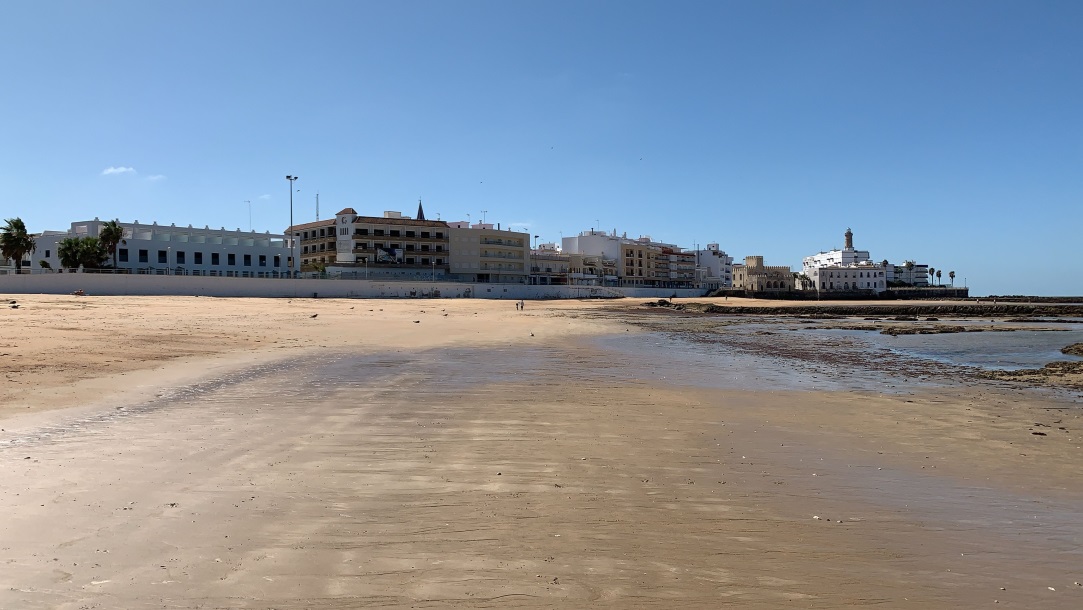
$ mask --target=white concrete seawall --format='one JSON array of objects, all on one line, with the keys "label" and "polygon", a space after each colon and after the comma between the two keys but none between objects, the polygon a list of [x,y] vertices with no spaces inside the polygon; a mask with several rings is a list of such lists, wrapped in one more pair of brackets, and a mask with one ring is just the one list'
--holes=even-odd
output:
[{"label": "white concrete seawall", "polygon": [[705,291],[696,289],[619,288],[580,286],[556,286],[512,284],[478,284],[447,282],[310,279],[276,279],[145,275],[141,274],[48,273],[28,275],[0,275],[0,294],[69,294],[78,290],[97,296],[144,295],[208,296],[215,297],[320,298],[424,298],[436,296],[443,298],[540,299],[610,298],[620,296],[650,298],[678,297],[687,298],[702,296]]}]

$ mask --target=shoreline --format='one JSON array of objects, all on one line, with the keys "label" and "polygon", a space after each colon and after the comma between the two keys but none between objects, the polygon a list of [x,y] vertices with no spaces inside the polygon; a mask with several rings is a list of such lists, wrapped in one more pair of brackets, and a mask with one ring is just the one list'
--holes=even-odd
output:
[{"label": "shoreline", "polygon": [[[727,601],[761,608],[798,603],[822,608],[867,603],[971,607],[992,602],[1025,605],[1041,594],[1043,607],[1076,608],[1083,598],[1074,552],[1083,541],[1083,490],[1077,473],[1083,445],[1083,414],[1076,403],[979,381],[934,388],[917,381],[899,391],[728,389],[691,383],[709,372],[678,365],[693,378],[677,377],[656,363],[668,353],[626,339],[630,353],[596,345],[643,330],[613,303],[526,304],[528,308],[355,300],[299,304],[223,301],[201,311],[193,302],[108,300],[69,315],[62,328],[119,326],[139,336],[169,319],[175,328],[156,336],[161,350],[185,332],[220,338],[219,351],[167,361],[161,369],[131,369],[124,375],[146,384],[141,407],[116,409],[120,400],[72,409],[36,407],[15,418],[0,414],[0,445],[0,485],[16,491],[1,498],[0,607],[140,606],[152,599],[178,606],[236,604],[297,608],[325,605],[514,605],[714,606]],[[37,346],[38,358],[83,353],[99,336],[45,326],[43,337],[59,331],[70,342]],[[124,354],[115,350],[86,361],[100,372]],[[162,386],[166,372],[202,375]],[[46,317],[66,302],[41,305],[33,315]],[[275,323],[293,320],[300,331],[287,335]]]}]

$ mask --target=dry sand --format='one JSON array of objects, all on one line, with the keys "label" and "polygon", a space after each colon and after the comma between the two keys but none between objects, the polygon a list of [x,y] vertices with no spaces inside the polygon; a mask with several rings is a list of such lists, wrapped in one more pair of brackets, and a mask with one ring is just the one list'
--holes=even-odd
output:
[{"label": "dry sand", "polygon": [[521,314],[510,302],[470,300],[396,301],[15,296],[21,308],[2,312],[0,406],[0,608],[286,608],[560,606],[660,607],[960,607],[1083,608],[1083,483],[1079,477],[1083,439],[1078,403],[982,384],[894,395],[852,392],[724,391],[682,386],[660,377],[648,364],[665,353],[612,354],[584,340],[588,335],[638,332],[621,322],[627,302],[529,302]]}]

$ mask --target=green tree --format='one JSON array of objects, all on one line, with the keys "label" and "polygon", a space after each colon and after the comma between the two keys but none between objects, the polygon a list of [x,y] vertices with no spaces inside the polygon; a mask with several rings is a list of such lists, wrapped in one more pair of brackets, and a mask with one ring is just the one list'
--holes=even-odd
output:
[{"label": "green tree", "polygon": [[930,280],[930,284],[934,278],[936,273],[936,269],[930,266],[928,269],[928,276]]},{"label": "green tree", "polygon": [[21,273],[22,259],[25,255],[34,251],[36,246],[35,240],[27,231],[24,223],[20,217],[6,219],[5,224],[0,230],[0,255],[15,260],[16,273]]},{"label": "green tree", "polygon": [[936,272],[937,284],[940,285],[940,280],[942,276],[942,270],[937,270]]},{"label": "green tree", "polygon": [[913,287],[913,270],[915,267],[915,262],[912,260],[905,260],[904,265],[908,273],[909,283]]},{"label": "green tree", "polygon": [[955,275],[956,275],[954,271],[949,271],[949,277],[951,284],[952,288],[954,285],[954,281]]},{"label": "green tree", "polygon": [[84,237],[82,238],[67,238],[58,242],[57,255],[63,268],[76,269],[81,266],[85,269],[96,269],[102,266],[109,256],[101,240],[95,237]]},{"label": "green tree", "polygon": [[104,249],[112,259],[112,268],[117,268],[116,252],[118,244],[123,240],[124,229],[119,223],[119,219],[114,219],[103,224],[100,229],[98,238],[102,244]]},{"label": "green tree", "polygon": [[81,262],[81,238],[66,238],[59,241],[57,247],[57,255],[62,269],[77,269]]}]

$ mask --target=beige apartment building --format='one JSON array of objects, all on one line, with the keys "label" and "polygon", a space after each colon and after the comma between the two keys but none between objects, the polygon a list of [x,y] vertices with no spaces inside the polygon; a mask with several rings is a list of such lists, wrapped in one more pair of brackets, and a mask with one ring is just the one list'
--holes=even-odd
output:
[{"label": "beige apartment building", "polygon": [[501,229],[490,224],[458,221],[449,223],[449,272],[451,276],[462,281],[486,283],[528,283],[531,273],[530,234]]},{"label": "beige apartment building", "polygon": [[293,226],[286,230],[288,235],[294,235],[300,245],[300,272],[306,272],[314,271],[323,266],[336,263],[336,250],[335,219],[328,219]]},{"label": "beige apartment building", "polygon": [[677,246],[653,241],[648,237],[633,239],[591,230],[562,240],[563,250],[569,254],[582,256],[581,264],[571,264],[571,283],[635,287],[670,288],[691,288],[695,282],[695,253],[684,250]]}]

